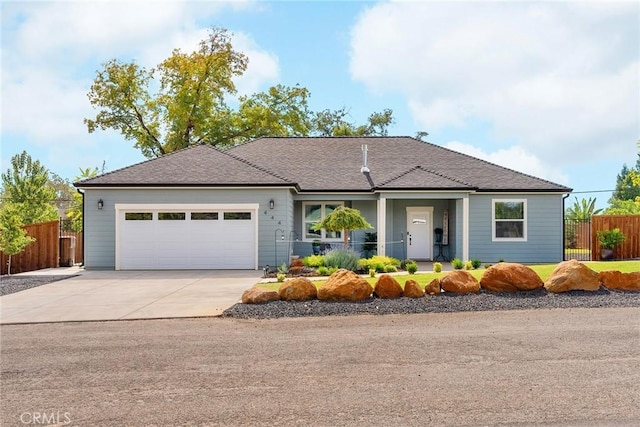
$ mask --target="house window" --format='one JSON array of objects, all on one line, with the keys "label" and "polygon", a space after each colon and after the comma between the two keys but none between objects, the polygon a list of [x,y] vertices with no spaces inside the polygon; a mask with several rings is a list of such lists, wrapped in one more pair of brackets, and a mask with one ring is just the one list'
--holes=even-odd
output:
[{"label": "house window", "polygon": [[125,215],[125,220],[128,221],[140,220],[145,221],[151,221],[153,218],[153,214],[150,212],[126,212]]},{"label": "house window", "polygon": [[158,220],[161,221],[181,221],[185,220],[186,216],[184,212],[159,212],[158,215]]},{"label": "house window", "polygon": [[225,212],[223,215],[224,220],[251,220],[251,212]]},{"label": "house window", "polygon": [[218,212],[192,212],[191,215],[191,220],[218,220]]},{"label": "house window", "polygon": [[313,240],[318,239],[332,241],[330,240],[340,241],[342,238],[342,233],[339,231],[334,232],[325,230],[323,229],[316,231],[312,229],[315,224],[321,221],[335,209],[344,205],[340,202],[310,202],[308,203],[303,203],[303,216],[304,238],[306,240]]},{"label": "house window", "polygon": [[527,204],[525,199],[497,199],[492,202],[493,219],[492,224],[493,241],[527,241]]}]

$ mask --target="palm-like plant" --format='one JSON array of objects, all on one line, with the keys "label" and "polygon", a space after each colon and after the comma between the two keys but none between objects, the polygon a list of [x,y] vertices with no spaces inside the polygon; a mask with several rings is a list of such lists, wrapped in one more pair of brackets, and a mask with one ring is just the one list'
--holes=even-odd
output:
[{"label": "palm-like plant", "polygon": [[585,222],[589,221],[593,215],[597,215],[602,212],[602,209],[595,209],[596,198],[582,199],[579,201],[576,196],[573,206],[566,209],[565,218],[572,221],[579,222]]}]

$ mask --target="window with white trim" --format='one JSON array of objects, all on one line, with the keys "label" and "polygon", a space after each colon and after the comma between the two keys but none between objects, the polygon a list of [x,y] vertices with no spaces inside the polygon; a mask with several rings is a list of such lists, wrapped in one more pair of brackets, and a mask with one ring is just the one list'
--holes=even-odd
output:
[{"label": "window with white trim", "polygon": [[527,203],[526,199],[492,199],[492,241],[527,241]]},{"label": "window with white trim", "polygon": [[341,202],[304,202],[302,206],[303,212],[303,226],[304,240],[313,240],[317,239],[325,241],[342,241],[342,234],[340,231],[334,232],[322,229],[317,231],[313,230],[313,225],[321,221],[338,207],[345,205]]}]

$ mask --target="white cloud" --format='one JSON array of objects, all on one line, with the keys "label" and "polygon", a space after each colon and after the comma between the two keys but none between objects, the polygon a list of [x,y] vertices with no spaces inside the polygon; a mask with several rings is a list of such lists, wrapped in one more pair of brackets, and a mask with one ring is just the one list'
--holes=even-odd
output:
[{"label": "white cloud", "polygon": [[[224,8],[251,8],[253,2],[105,1],[86,2],[19,2],[2,4],[3,43],[2,48],[2,135],[18,135],[35,145],[56,147],[87,146],[87,140],[106,142],[96,135],[89,136],[82,119],[96,114],[86,96],[96,72],[103,62],[116,58],[126,61],[134,60],[143,67],[152,68],[170,55],[175,47],[187,52],[197,49],[199,41],[205,38],[209,29],[198,23],[214,17]],[[236,81],[240,92],[258,91],[262,85],[278,78],[278,58],[261,48],[245,34],[233,34],[233,47],[249,56],[250,61],[247,73]]]},{"label": "white cloud", "polygon": [[546,163],[522,147],[514,146],[489,153],[485,152],[482,148],[477,147],[457,141],[452,141],[445,144],[447,148],[505,167],[540,178],[564,185],[568,184],[568,177],[557,168]]},{"label": "white cloud", "polygon": [[[404,96],[418,126],[432,132],[446,128],[467,126],[479,121],[490,124],[496,141],[511,144],[515,141],[540,159],[556,165],[561,162],[584,161],[597,151],[606,156],[628,157],[633,154],[632,144],[640,127],[639,31],[640,11],[639,3],[471,2],[393,2],[374,5],[362,13],[352,32],[350,71],[353,78],[364,83],[373,91],[399,93]],[[608,149],[603,153],[603,143]]]}]

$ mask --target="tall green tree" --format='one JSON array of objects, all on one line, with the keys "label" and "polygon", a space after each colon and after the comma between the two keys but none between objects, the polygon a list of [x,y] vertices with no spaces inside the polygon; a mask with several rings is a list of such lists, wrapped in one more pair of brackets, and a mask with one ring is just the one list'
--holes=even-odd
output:
[{"label": "tall green tree", "polygon": [[23,228],[22,215],[22,207],[20,203],[16,203],[5,201],[0,208],[0,250],[8,256],[7,270],[9,275],[11,274],[11,266],[12,256],[16,255],[23,251],[28,245],[35,241],[34,237],[27,236],[26,230]]},{"label": "tall green tree", "polygon": [[317,230],[324,229],[328,231],[338,231],[342,232],[344,248],[349,248],[349,231],[353,230],[370,229],[374,227],[367,222],[365,218],[361,214],[359,210],[342,206],[340,206],[334,210],[321,221],[313,225],[312,229]]},{"label": "tall green tree", "polygon": [[565,218],[572,221],[577,222],[588,222],[593,215],[597,215],[603,211],[603,209],[595,209],[596,198],[589,198],[588,200],[583,198],[579,201],[576,196],[573,206],[567,208],[565,212]]},{"label": "tall green tree", "polygon": [[635,198],[640,196],[640,185],[634,185],[632,178],[632,172],[640,173],[640,154],[638,154],[638,158],[634,167],[629,168],[625,163],[617,176],[615,189],[609,202],[611,203],[617,200],[623,201],[624,200],[635,200]]},{"label": "tall green tree", "polygon": [[11,168],[1,175],[2,183],[2,196],[5,201],[21,204],[22,223],[27,224],[50,221],[58,218],[58,212],[55,206],[56,194],[49,182],[49,172],[38,160],[34,161],[28,153],[24,151],[20,154],[14,155],[11,159]]},{"label": "tall green tree", "polygon": [[90,103],[98,112],[94,118],[84,118],[88,131],[113,129],[118,131],[148,158],[154,158],[170,152],[203,143],[221,147],[231,146],[263,136],[343,135],[386,135],[388,126],[393,123],[392,110],[371,114],[366,125],[358,126],[345,120],[346,111],[312,113],[308,107],[309,92],[305,87],[276,85],[263,92],[233,99],[237,92],[233,79],[244,74],[249,58],[233,49],[227,30],[214,28],[193,53],[185,53],[176,48],[165,61],[149,71],[133,62],[122,62],[116,59],[106,62],[98,72],[88,94]]}]

